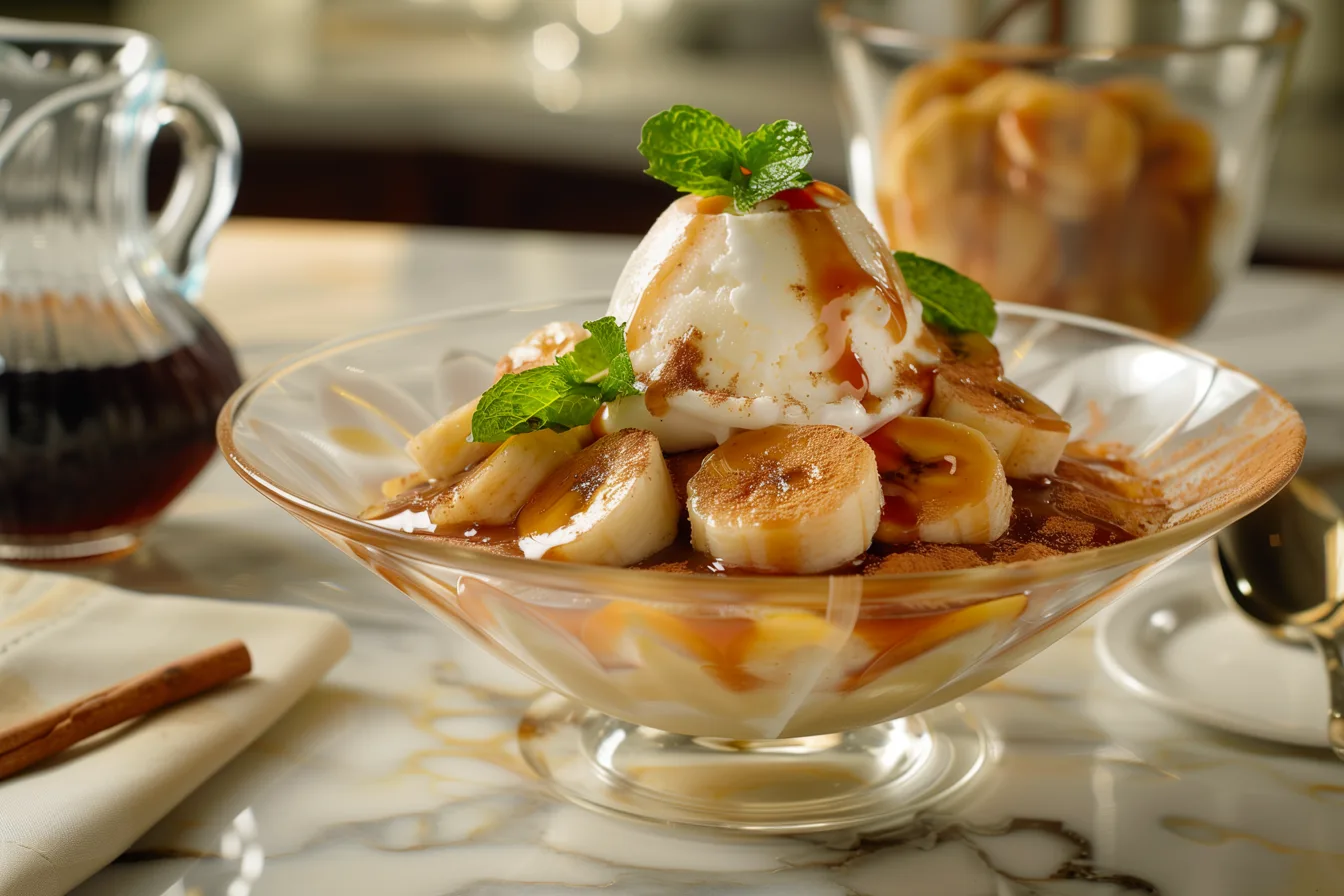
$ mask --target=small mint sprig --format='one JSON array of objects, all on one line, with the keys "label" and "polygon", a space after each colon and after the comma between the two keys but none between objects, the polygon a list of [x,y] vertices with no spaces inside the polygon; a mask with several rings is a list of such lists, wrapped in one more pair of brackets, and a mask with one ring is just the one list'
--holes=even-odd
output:
[{"label": "small mint sprig", "polygon": [[515,435],[547,428],[560,431],[588,424],[604,403],[640,392],[625,341],[625,327],[610,316],[583,324],[590,335],[552,364],[504,375],[481,396],[472,417],[472,442],[497,443]]},{"label": "small mint sprig", "polygon": [[993,335],[997,325],[997,314],[991,295],[976,281],[939,262],[905,251],[895,251],[894,257],[912,294],[922,302],[924,323],[951,333],[975,332],[988,337]]},{"label": "small mint sprig", "polygon": [[650,162],[646,173],[683,191],[703,196],[732,196],[736,210],[743,213],[782,190],[808,185],[814,179],[804,170],[813,154],[805,129],[795,121],[781,120],[762,126],[747,136],[721,118],[705,110],[687,105],[677,105],[652,117],[643,126],[638,151]]}]

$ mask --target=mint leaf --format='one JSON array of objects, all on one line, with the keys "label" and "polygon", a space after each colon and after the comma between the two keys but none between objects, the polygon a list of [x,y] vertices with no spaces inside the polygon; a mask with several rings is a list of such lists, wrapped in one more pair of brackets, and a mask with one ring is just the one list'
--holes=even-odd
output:
[{"label": "mint leaf", "polygon": [[974,332],[991,337],[997,325],[997,315],[992,297],[980,284],[939,262],[906,251],[896,251],[894,255],[910,291],[922,302],[924,322],[952,333]]},{"label": "mint leaf", "polygon": [[486,443],[500,442],[512,435],[548,428],[561,431],[590,423],[602,404],[623,396],[640,394],[625,340],[625,327],[609,316],[583,324],[590,335],[553,364],[503,376],[483,394],[472,417],[472,441]]},{"label": "mint leaf", "polygon": [[705,196],[732,195],[734,179],[741,179],[738,161],[741,154],[742,135],[738,130],[721,118],[705,110],[687,105],[677,105],[648,119],[643,126],[638,151],[650,162],[646,173],[683,191]]},{"label": "mint leaf", "polygon": [[625,325],[616,323],[615,318],[609,316],[583,324],[591,335],[584,343],[592,342],[598,346],[605,360],[605,375],[598,383],[605,401],[611,401],[624,396],[639,394],[636,377],[626,345]]},{"label": "mint leaf", "polygon": [[744,213],[781,190],[804,186],[813,180],[804,170],[813,154],[805,129],[798,123],[783,119],[764,126],[746,136],[721,118],[697,107],[678,105],[649,119],[643,126],[639,151],[650,162],[646,173],[683,191],[703,196],[732,195],[737,212]]},{"label": "mint leaf", "polygon": [[806,185],[813,180],[804,169],[812,157],[813,151],[805,130],[800,124],[787,120],[780,120],[770,124],[764,125],[746,137],[743,146],[743,165],[750,173],[740,194],[735,194],[738,210],[745,210],[783,190]]},{"label": "mint leaf", "polygon": [[589,423],[602,405],[601,389],[594,384],[576,384],[555,365],[534,368],[502,377],[483,394],[472,417],[472,441],[484,443],[502,442],[510,436],[546,428],[562,431]]}]

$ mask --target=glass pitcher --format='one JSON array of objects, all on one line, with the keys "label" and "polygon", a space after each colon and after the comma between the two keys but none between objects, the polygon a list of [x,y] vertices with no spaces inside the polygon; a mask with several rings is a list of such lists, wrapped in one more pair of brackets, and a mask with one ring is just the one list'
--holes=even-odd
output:
[{"label": "glass pitcher", "polygon": [[[193,305],[205,272],[205,249],[229,213],[236,194],[240,154],[237,127],[214,94],[198,80],[166,69],[159,46],[142,33],[110,28],[43,24],[0,19],[0,560],[63,560],[127,552],[138,544],[138,532],[196,477],[214,452],[214,420],[227,397],[239,384],[238,369],[226,343]],[[167,202],[155,219],[146,209],[145,181],[149,149],[165,125],[179,133],[183,160]]]}]

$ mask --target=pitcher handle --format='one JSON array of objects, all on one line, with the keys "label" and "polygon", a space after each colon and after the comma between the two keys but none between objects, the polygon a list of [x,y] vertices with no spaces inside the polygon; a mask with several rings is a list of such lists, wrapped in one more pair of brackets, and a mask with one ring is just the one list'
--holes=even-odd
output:
[{"label": "pitcher handle", "polygon": [[206,250],[232,209],[238,189],[242,145],[235,122],[214,91],[196,77],[169,70],[165,72],[165,89],[158,117],[159,127],[172,127],[181,140],[181,162],[169,197],[153,226],[153,237],[159,253],[177,281],[177,290],[188,299],[197,299],[204,278]]}]

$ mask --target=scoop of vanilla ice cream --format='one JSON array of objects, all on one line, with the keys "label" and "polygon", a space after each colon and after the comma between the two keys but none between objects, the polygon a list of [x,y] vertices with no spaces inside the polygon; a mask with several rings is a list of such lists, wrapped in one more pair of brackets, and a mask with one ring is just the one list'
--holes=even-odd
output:
[{"label": "scoop of vanilla ice cream", "polygon": [[861,435],[925,402],[927,382],[918,369],[937,360],[936,345],[922,323],[920,305],[909,294],[891,255],[872,225],[840,189],[818,183],[780,194],[745,214],[732,213],[724,200],[685,196],[666,209],[633,253],[615,287],[608,313],[627,326],[627,342],[635,371],[648,386],[644,396],[622,400],[625,409],[616,408],[617,425],[642,425],[659,433],[669,451],[720,443],[735,431],[779,424],[831,424]]}]

